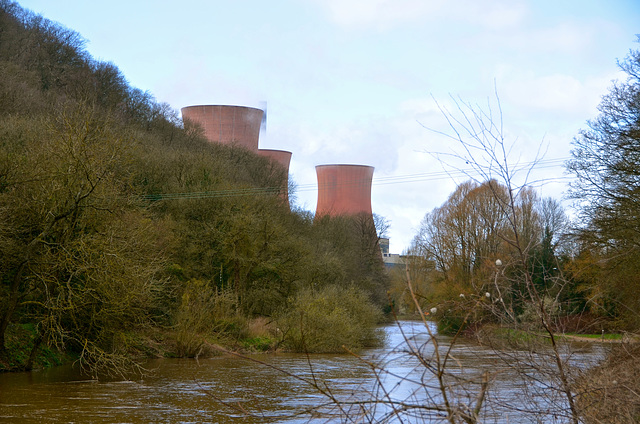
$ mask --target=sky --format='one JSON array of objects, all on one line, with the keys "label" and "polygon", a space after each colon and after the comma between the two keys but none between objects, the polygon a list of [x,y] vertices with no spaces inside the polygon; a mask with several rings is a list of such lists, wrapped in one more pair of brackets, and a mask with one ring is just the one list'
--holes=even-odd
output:
[{"label": "sky", "polygon": [[543,160],[529,177],[541,195],[553,197],[571,207],[565,191],[572,177],[564,172],[563,162],[570,157],[572,139],[598,114],[597,105],[616,80],[624,79],[615,62],[640,47],[636,34],[640,33],[640,3],[636,0],[253,0],[192,0],[172,1],[112,0],[105,2],[78,0],[21,0],[18,4],[83,35],[88,51],[95,59],[115,63],[130,83],[178,110],[189,105],[220,104],[260,107],[267,101],[267,125],[260,137],[259,148],[292,151],[290,174],[297,186],[296,206],[315,213],[317,194],[316,165],[342,163],[375,166],[371,209],[389,222],[390,252],[401,253],[408,248],[426,213],[443,204],[456,185],[469,178],[454,170],[469,168],[454,158],[461,152],[460,145],[440,132],[451,134],[443,109],[459,117],[455,105],[463,102],[492,115],[495,122],[502,122],[509,162],[524,168],[536,158]]}]

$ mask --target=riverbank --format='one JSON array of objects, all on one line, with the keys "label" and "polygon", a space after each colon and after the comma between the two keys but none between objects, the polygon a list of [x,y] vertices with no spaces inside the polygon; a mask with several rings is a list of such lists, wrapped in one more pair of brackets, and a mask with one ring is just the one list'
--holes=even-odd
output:
[{"label": "riverbank", "polygon": [[626,343],[636,343],[640,342],[640,336],[629,333],[604,333],[600,335],[596,334],[555,334],[556,337],[569,340],[576,341],[594,343],[611,343],[615,344]]},{"label": "riverbank", "polygon": [[[274,329],[263,319],[254,319],[246,325],[246,329],[240,332],[236,331],[232,334],[196,335],[187,341],[184,336],[170,329],[154,329],[143,334],[137,333],[128,335],[132,341],[126,354],[128,360],[135,362],[156,358],[194,358],[201,359],[215,357],[229,351],[244,354],[275,352],[284,352],[280,340],[273,336]],[[34,356],[33,349],[36,338],[35,329],[30,325],[12,325],[7,334],[7,351],[4,357],[0,357],[0,372],[26,371],[53,367],[78,360],[77,355],[42,343]],[[534,344],[549,344],[549,336],[541,332],[520,330],[492,325],[486,325],[473,328],[469,327],[462,335],[466,340],[473,340],[482,345],[496,349],[529,347]],[[589,343],[619,344],[640,342],[640,336],[631,334],[590,334],[559,333],[554,335],[557,340],[573,341]],[[401,321],[420,321],[416,315],[397,317]]]},{"label": "riverbank", "polygon": [[[250,327],[247,333],[243,337],[200,335],[192,339],[189,347],[185,348],[185,341],[177,332],[172,330],[154,329],[145,333],[131,333],[127,351],[121,354],[123,358],[132,363],[157,358],[209,358],[220,355],[225,351],[231,351],[246,354],[276,350],[278,346],[278,341],[261,330]],[[0,373],[28,371],[49,368],[66,364],[78,360],[78,355],[68,350],[56,348],[54,344],[38,343],[36,331],[33,325],[28,324],[10,325],[6,334],[6,351],[0,357]]]},{"label": "riverbank", "polygon": [[[550,343],[550,335],[541,331],[516,329],[509,327],[505,327],[493,325],[485,325],[464,333],[465,337],[476,340],[481,344],[497,349],[506,348],[516,348],[529,347],[535,344],[545,345]],[[578,334],[572,333],[554,333],[555,341],[569,341],[589,343],[616,344],[636,344],[640,342],[640,335],[629,333]]]}]

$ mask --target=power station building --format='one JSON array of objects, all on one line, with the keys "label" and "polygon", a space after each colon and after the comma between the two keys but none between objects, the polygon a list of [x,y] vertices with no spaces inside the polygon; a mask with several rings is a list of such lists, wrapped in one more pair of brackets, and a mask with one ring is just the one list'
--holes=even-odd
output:
[{"label": "power station building", "polygon": [[257,153],[263,157],[267,157],[276,162],[281,164],[285,169],[289,169],[292,153],[288,151],[269,149],[258,149]]},{"label": "power station building", "polygon": [[389,270],[396,267],[404,267],[404,257],[398,254],[392,254],[389,249],[390,243],[389,238],[379,238],[379,245],[381,250],[382,258],[384,265]]}]

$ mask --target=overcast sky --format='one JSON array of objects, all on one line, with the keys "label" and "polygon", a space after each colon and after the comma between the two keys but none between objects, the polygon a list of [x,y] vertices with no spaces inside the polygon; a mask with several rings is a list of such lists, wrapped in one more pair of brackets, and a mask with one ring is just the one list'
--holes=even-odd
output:
[{"label": "overcast sky", "polygon": [[545,178],[540,194],[561,199],[567,182],[561,162],[569,157],[573,137],[597,114],[597,105],[614,80],[621,77],[615,62],[640,45],[635,34],[640,33],[640,3],[636,0],[378,0],[193,0],[171,1],[113,0],[102,2],[82,0],[22,0],[18,4],[80,33],[87,41],[87,48],[94,58],[115,63],[133,86],[146,90],[175,109],[198,104],[227,104],[259,107],[264,100],[268,105],[267,130],[260,138],[260,147],[292,151],[290,173],[298,185],[298,206],[315,212],[316,194],[316,164],[347,163],[375,166],[372,194],[372,211],[390,220],[391,253],[400,253],[409,245],[425,213],[442,204],[462,178],[438,177],[443,168],[430,153],[456,151],[455,143],[424,128],[445,129],[447,125],[435,102],[450,109],[451,95],[484,107],[490,98],[496,111],[494,87],[499,95],[508,143],[515,143],[509,159],[523,164],[533,159],[541,143],[545,154],[543,168],[535,178]]}]

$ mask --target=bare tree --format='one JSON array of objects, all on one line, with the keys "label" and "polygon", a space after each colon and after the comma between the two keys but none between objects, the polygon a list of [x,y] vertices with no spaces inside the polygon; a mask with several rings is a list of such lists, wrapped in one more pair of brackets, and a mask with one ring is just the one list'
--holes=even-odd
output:
[{"label": "bare tree", "polygon": [[[449,127],[449,132],[431,130],[453,142],[456,147],[450,152],[437,152],[433,154],[448,166],[455,160],[460,160],[474,171],[467,176],[479,182],[496,180],[499,184],[488,186],[504,221],[504,225],[497,235],[509,246],[512,254],[499,274],[506,278],[510,278],[519,285],[529,308],[536,319],[537,326],[542,330],[550,344],[550,350],[540,353],[533,348],[521,355],[502,350],[498,351],[514,366],[522,370],[533,369],[537,375],[529,375],[524,371],[520,374],[527,382],[538,382],[542,379],[547,381],[544,388],[550,394],[547,405],[536,404],[530,413],[541,413],[547,409],[557,416],[563,416],[576,424],[580,421],[571,382],[571,372],[569,364],[570,353],[561,346],[554,332],[550,300],[534,283],[530,265],[533,251],[539,240],[534,235],[537,222],[531,199],[535,194],[530,188],[537,183],[530,180],[532,172],[543,156],[540,147],[534,159],[526,164],[512,163],[510,157],[516,143],[506,139],[499,96],[495,94],[496,112],[490,101],[485,109],[452,97],[453,112],[438,103],[439,108]],[[560,401],[555,394],[561,394],[564,399]],[[508,309],[503,314],[511,314]],[[504,187],[505,192],[497,188]]]}]

